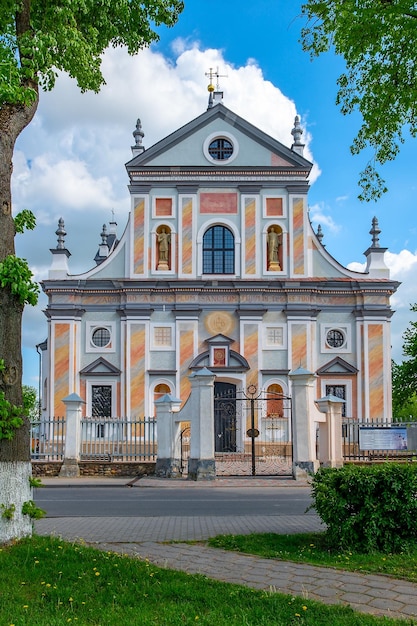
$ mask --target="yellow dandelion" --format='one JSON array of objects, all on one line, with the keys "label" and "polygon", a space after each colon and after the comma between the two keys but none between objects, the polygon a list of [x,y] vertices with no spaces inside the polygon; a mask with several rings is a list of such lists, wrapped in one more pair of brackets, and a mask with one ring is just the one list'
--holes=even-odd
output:
[{"label": "yellow dandelion", "polygon": [[305,612],[306,611],[308,607],[304,605],[303,604],[302,608]]},{"label": "yellow dandelion", "polygon": [[24,610],[25,609],[29,608],[28,605],[23,605]]},{"label": "yellow dandelion", "polygon": [[295,613],[296,618],[297,617],[300,617],[300,614],[299,613]]},{"label": "yellow dandelion", "polygon": [[100,572],[96,571],[98,572],[95,572],[96,577],[97,576],[100,576]]}]

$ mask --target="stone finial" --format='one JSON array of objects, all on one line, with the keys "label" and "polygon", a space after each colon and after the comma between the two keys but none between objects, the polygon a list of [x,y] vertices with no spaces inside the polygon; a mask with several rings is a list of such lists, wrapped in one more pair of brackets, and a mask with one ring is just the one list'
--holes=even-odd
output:
[{"label": "stone finial", "polygon": [[379,227],[378,221],[375,216],[372,220],[372,227],[369,232],[372,237],[372,242],[370,247],[364,253],[367,259],[366,271],[371,277],[380,278],[389,278],[389,269],[385,263],[384,255],[387,248],[380,247],[379,238],[381,231]]},{"label": "stone finial", "polygon": [[68,263],[68,259],[71,255],[65,245],[65,240],[66,232],[63,218],[61,217],[58,221],[58,227],[55,232],[58,237],[58,242],[56,248],[49,250],[52,254],[52,264],[49,270],[48,277],[54,279],[66,278],[69,274]]},{"label": "stone finial", "polygon": [[303,150],[305,146],[301,141],[301,136],[302,138],[303,131],[300,124],[300,119],[297,114],[294,121],[294,126],[291,132],[294,139],[294,142],[291,149],[302,156],[303,154]]},{"label": "stone finial", "polygon": [[319,224],[317,230],[316,234],[317,238],[322,245],[323,245],[322,241],[324,236],[322,229],[321,224]]},{"label": "stone finial", "polygon": [[58,237],[56,249],[61,249],[61,250],[65,249],[65,239],[64,239],[66,235],[65,227],[63,218],[61,217],[58,221],[58,227],[56,231],[55,232]]},{"label": "stone finial", "polygon": [[369,233],[372,237],[372,247],[374,248],[378,248],[380,247],[379,240],[379,236],[381,232],[381,230],[379,227],[378,220],[375,216],[372,220],[372,227]]},{"label": "stone finial", "polygon": [[107,236],[108,236],[107,232],[107,228],[106,224],[103,224],[103,228],[100,236],[102,240],[101,245],[107,245]]},{"label": "stone finial", "polygon": [[131,147],[133,156],[135,156],[142,153],[145,149],[142,142],[144,135],[142,128],[141,120],[137,118],[136,127],[133,132],[133,136],[135,140],[135,145]]}]

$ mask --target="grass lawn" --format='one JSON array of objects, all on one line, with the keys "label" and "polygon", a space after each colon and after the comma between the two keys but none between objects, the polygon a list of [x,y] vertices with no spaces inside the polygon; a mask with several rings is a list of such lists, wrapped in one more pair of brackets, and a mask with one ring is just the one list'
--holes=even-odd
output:
[{"label": "grass lawn", "polygon": [[366,573],[378,573],[417,582],[417,545],[409,547],[399,554],[386,554],[375,552],[371,554],[361,554],[343,551],[337,552],[331,551],[326,544],[326,533],[315,533],[291,535],[282,535],[271,533],[240,535],[233,536],[222,535],[209,540],[207,545],[224,549],[262,556],[263,557],[338,568]]},{"label": "grass lawn", "polygon": [[159,568],[149,563],[49,537],[34,537],[0,548],[0,626],[53,626],[73,624],[104,626],[169,626],[197,624],[208,626],[290,626],[300,624],[314,626],[353,626],[410,624],[406,621],[378,618],[353,612],[350,608],[323,605],[314,601],[217,582],[200,575],[190,575]]}]

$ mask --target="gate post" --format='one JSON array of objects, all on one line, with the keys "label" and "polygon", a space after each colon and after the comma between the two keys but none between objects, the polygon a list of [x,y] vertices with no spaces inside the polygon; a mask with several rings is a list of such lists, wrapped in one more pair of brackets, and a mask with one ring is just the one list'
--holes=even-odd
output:
[{"label": "gate post", "polygon": [[314,473],[319,467],[319,463],[316,457],[316,443],[315,422],[312,413],[315,408],[313,397],[315,375],[311,372],[301,367],[289,373],[292,383],[292,403],[293,411],[292,422],[293,444],[293,477],[296,479],[304,479],[310,474]]},{"label": "gate post", "polygon": [[326,421],[319,423],[319,461],[326,467],[343,467],[342,423],[342,405],[346,401],[331,394],[330,394],[315,401],[320,412],[326,414]]},{"label": "gate post", "polygon": [[72,393],[62,400],[66,408],[66,428],[65,437],[64,460],[59,475],[65,477],[77,477],[80,475],[79,468],[80,453],[81,427],[81,409],[84,402],[78,394]]},{"label": "gate post", "polygon": [[191,382],[190,409],[191,413],[190,417],[191,425],[190,457],[188,463],[188,479],[193,480],[211,480],[215,478],[214,426],[214,384],[215,376],[211,371],[206,368],[202,368],[201,370],[190,375],[189,379]]},{"label": "gate post", "polygon": [[181,400],[172,396],[171,394],[166,394],[155,402],[157,430],[157,458],[155,470],[155,475],[159,477],[172,478],[181,476],[181,459],[178,450],[178,444],[180,428],[180,422],[175,419],[175,409],[179,409]]}]

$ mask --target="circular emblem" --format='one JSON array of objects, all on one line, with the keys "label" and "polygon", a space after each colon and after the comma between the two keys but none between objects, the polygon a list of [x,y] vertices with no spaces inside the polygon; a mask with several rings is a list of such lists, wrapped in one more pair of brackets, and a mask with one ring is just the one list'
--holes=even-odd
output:
[{"label": "circular emblem", "polygon": [[259,430],[255,428],[251,428],[247,430],[247,436],[251,438],[255,438],[259,436]]}]

